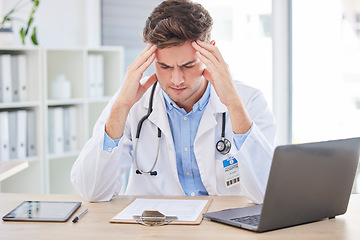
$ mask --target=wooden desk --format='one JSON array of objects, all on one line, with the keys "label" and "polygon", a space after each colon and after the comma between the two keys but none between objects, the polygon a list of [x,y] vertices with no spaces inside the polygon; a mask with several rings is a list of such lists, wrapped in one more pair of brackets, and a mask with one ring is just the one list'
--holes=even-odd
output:
[{"label": "wooden desk", "polygon": [[28,166],[28,162],[26,162],[20,161],[22,162],[16,161],[0,161],[0,182],[9,177],[27,168]]},{"label": "wooden desk", "polygon": [[[66,239],[83,240],[100,239],[106,240],[113,239],[137,239],[141,240],[152,239],[167,239],[171,240],[176,239],[186,240],[193,239],[199,240],[204,239],[282,239],[324,239],[328,240],[335,239],[359,239],[360,233],[360,195],[352,195],[347,213],[334,219],[321,221],[309,224],[302,225],[264,233],[255,233],[204,219],[200,225],[170,225],[158,227],[148,227],[137,224],[117,224],[109,223],[109,220],[116,215],[119,211],[133,200],[133,197],[127,196],[119,196],[109,202],[97,203],[89,203],[80,197],[75,195],[44,195],[12,194],[0,193],[0,213],[1,217],[11,210],[24,200],[45,200],[82,201],[83,204],[76,214],[88,207],[89,211],[77,224],[73,224],[70,219],[67,223],[45,223],[23,222],[7,222],[1,221],[0,226],[0,239]],[[213,211],[227,208],[245,206],[250,204],[248,200],[242,197],[226,197],[210,196],[214,200],[208,211]]]}]

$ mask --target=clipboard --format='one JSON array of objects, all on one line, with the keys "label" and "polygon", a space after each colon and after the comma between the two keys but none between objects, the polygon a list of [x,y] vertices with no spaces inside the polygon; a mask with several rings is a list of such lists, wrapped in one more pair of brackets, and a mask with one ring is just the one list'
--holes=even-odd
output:
[{"label": "clipboard", "polygon": [[[156,210],[162,213],[166,216],[175,217],[174,212],[180,212],[178,211],[172,211],[168,209],[164,210],[163,209],[171,206],[174,210],[182,206],[194,206],[194,208],[197,208],[196,211],[192,211],[193,209],[188,210],[194,212],[190,218],[195,216],[197,218],[190,220],[185,220],[188,218],[186,216],[181,216],[177,215],[178,219],[167,223],[173,225],[173,224],[182,225],[199,225],[203,218],[203,214],[207,212],[208,209],[212,202],[212,199],[194,198],[195,199],[172,198],[136,198],[129,204],[125,207],[115,216],[110,220],[110,223],[138,223],[140,222],[133,217],[137,215],[141,215],[143,211],[150,210]],[[153,208],[148,206],[155,206]]]}]

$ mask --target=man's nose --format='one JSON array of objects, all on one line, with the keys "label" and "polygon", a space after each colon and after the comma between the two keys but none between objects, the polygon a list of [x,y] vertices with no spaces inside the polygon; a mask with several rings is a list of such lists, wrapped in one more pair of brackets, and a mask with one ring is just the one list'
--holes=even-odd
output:
[{"label": "man's nose", "polygon": [[175,85],[177,86],[183,83],[184,82],[184,78],[182,70],[179,68],[175,67],[172,72],[172,77],[171,82]]}]

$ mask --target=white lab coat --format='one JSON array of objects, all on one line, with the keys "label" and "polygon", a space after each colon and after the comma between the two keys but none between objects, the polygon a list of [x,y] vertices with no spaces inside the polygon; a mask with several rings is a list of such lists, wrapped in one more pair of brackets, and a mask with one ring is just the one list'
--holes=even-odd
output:
[{"label": "white lab coat", "polygon": [[[95,125],[93,135],[86,144],[74,164],[71,174],[72,183],[80,194],[90,201],[109,201],[114,195],[118,195],[122,185],[122,174],[131,166],[128,184],[125,194],[130,195],[185,195],[178,178],[175,149],[169,124],[164,100],[161,88],[158,84],[154,95],[153,111],[149,117],[143,124],[138,143],[137,156],[138,165],[141,170],[149,171],[154,163],[156,156],[158,140],[157,135],[157,127],[161,129],[162,134],[160,142],[160,149],[158,161],[155,167],[158,176],[151,176],[147,174],[136,174],[136,166],[134,160],[135,138],[138,122],[147,112],[151,88],[145,93],[143,98],[132,107],[127,119],[123,136],[118,145],[111,153],[103,150],[104,134],[104,127],[119,91],[112,98],[102,113]],[[238,160],[240,172],[240,184],[226,188],[224,174],[223,161],[226,157],[218,152],[215,147],[216,143],[221,137],[222,113],[227,111],[226,106],[221,103],[213,87],[211,87],[210,99],[204,111],[194,143],[194,151],[202,181],[209,195],[244,195],[256,203],[261,203],[263,199],[271,164],[276,138],[276,127],[274,119],[261,92],[255,89],[238,82],[234,82],[253,122],[253,129],[238,152],[232,137],[233,133],[230,120],[227,113],[225,136],[232,142],[231,154]]]}]

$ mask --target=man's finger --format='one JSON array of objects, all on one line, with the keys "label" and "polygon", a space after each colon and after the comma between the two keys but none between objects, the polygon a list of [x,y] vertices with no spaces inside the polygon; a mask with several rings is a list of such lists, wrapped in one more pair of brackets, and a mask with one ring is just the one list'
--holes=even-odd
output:
[{"label": "man's finger", "polygon": [[152,45],[148,50],[142,52],[134,62],[137,66],[137,68],[141,67],[142,65],[143,64],[148,60],[157,49],[156,45]]},{"label": "man's finger", "polygon": [[145,91],[157,81],[157,77],[156,73],[152,74],[142,85],[143,86]]}]

